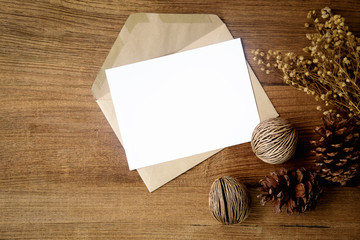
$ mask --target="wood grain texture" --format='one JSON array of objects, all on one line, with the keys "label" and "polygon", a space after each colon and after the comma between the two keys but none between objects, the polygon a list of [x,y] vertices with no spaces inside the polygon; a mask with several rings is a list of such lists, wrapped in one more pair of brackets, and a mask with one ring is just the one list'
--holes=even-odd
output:
[{"label": "wood grain texture", "polygon": [[[217,1],[183,0],[179,1],[161,0],[90,0],[74,1],[46,0],[36,1],[0,0],[0,239],[360,239],[360,187],[327,187],[316,211],[289,217],[284,213],[275,216],[271,205],[261,206],[256,198],[259,179],[278,167],[266,164],[256,158],[251,150],[250,143],[227,148],[202,163],[153,193],[149,193],[137,173],[128,169],[123,149],[91,95],[91,86],[122,26],[130,13],[139,12],[182,13],[216,13],[228,26],[234,37],[242,37],[247,59],[251,59],[250,51],[255,48],[299,51],[307,44],[304,27],[307,11],[328,6],[345,17],[353,33],[360,36],[360,1],[347,1],[315,0],[309,1],[281,0],[277,1],[265,0],[256,1],[244,0]],[[315,110],[317,104],[312,97],[283,84],[277,76],[264,74],[250,61],[261,82],[278,112],[295,126],[299,132],[300,146],[295,158],[282,165],[291,168],[298,166],[313,167],[307,141],[314,137],[313,128],[320,123],[320,113]],[[208,208],[208,193],[214,178],[231,174],[247,185],[250,190],[252,199],[250,216],[242,225],[222,226],[211,217]]]}]

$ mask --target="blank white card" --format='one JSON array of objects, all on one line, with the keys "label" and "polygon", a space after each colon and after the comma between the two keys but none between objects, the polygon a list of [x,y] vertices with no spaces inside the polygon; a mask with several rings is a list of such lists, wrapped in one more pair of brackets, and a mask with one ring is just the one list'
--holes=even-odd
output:
[{"label": "blank white card", "polygon": [[250,141],[252,132],[255,127],[259,122],[259,117],[240,38],[200,48],[106,70],[107,77],[128,163],[131,170],[235,145]]}]

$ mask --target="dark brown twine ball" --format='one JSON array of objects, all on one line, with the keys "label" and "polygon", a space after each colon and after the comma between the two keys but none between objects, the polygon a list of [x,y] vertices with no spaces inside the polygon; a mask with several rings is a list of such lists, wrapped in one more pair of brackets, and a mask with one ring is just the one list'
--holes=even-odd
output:
[{"label": "dark brown twine ball", "polygon": [[296,150],[298,139],[297,133],[294,128],[287,120],[280,118],[273,118],[266,120],[259,123],[254,130],[252,136],[251,144],[253,151],[258,158],[267,163],[274,164],[280,164],[285,162],[291,158],[294,154]]},{"label": "dark brown twine ball", "polygon": [[222,223],[227,225],[239,223],[244,221],[247,217],[249,212],[250,202],[249,194],[247,192],[246,187],[235,179],[229,176],[224,176],[214,181],[211,187],[209,195],[209,207],[210,211],[215,219]]}]

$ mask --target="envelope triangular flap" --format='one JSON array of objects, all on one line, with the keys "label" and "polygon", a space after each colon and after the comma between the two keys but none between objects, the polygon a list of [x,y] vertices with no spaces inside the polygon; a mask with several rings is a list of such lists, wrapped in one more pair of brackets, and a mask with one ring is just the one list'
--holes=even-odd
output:
[{"label": "envelope triangular flap", "polygon": [[220,27],[224,25],[222,21],[216,15],[200,14],[158,14],[136,13],[130,15],[126,21],[107,57],[93,85],[92,90],[96,100],[108,94],[109,90],[104,70],[107,69],[154,58],[174,53],[185,48],[196,40]]}]

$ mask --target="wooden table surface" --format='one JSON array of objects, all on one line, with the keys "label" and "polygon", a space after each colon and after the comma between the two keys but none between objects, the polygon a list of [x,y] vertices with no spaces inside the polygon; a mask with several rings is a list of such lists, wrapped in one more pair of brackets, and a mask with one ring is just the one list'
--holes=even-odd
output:
[{"label": "wooden table surface", "polygon": [[[129,14],[137,12],[178,13],[216,13],[227,25],[234,37],[242,37],[246,58],[252,60],[251,50],[258,48],[300,52],[307,43],[304,26],[308,10],[319,9],[328,6],[345,17],[353,33],[360,36],[360,1],[313,0],[309,1],[265,1],[235,0],[227,1],[113,0],[109,1],[91,0],[44,0],[38,1],[0,0],[0,8],[0,209],[0,239],[360,239],[360,187],[326,187],[318,206],[314,211],[301,215],[274,214],[272,205],[261,206],[257,198],[259,181],[263,176],[280,167],[263,163],[253,155],[249,143],[227,148],[154,192],[150,194],[136,171],[129,171],[124,152],[122,147],[92,96],[91,86],[121,28]],[[314,169],[307,141],[314,137],[313,128],[321,123],[321,113],[316,110],[317,102],[310,96],[282,83],[281,79],[274,75],[264,75],[254,63],[250,61],[265,90],[281,117],[288,119],[298,130],[301,143],[296,158],[282,165],[291,168],[303,166],[309,169]],[[244,223],[231,226],[223,226],[213,219],[208,210],[208,193],[214,179],[226,175],[233,175],[248,186],[252,199],[250,215]]]}]

